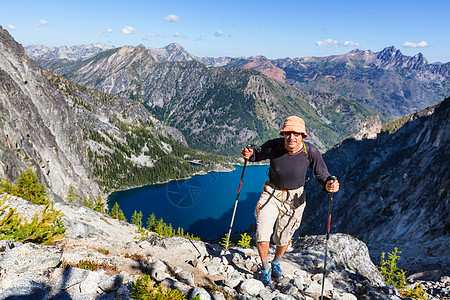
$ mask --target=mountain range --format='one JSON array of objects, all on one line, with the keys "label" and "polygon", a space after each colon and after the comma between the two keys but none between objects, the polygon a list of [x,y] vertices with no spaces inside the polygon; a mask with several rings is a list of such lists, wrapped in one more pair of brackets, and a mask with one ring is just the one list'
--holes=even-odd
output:
[{"label": "mountain range", "polygon": [[[163,48],[146,48],[155,55],[159,61],[189,61],[196,60],[200,61],[208,67],[216,67],[252,69],[258,70],[269,77],[303,90],[338,94],[357,101],[386,113],[395,118],[402,117],[418,110],[437,103],[450,94],[449,80],[450,62],[435,64],[430,64],[421,53],[411,57],[402,54],[399,50],[392,46],[384,48],[381,52],[373,52],[369,50],[354,50],[346,54],[323,57],[313,57],[268,59],[264,56],[242,57],[237,58],[231,57],[197,57],[190,54],[178,44],[171,44]],[[45,46],[32,45],[25,48],[28,54],[44,66],[50,64],[41,60],[43,58],[62,59],[66,57],[59,55],[50,56],[37,53],[35,49]],[[94,45],[86,45],[87,50]],[[104,50],[109,46],[103,45]]]},{"label": "mountain range", "polygon": [[[179,129],[185,136],[189,146],[218,154],[236,155],[244,144],[259,143],[270,137],[276,136],[280,125],[287,116],[294,114],[299,115],[305,119],[312,140],[323,150],[327,149],[343,138],[356,131],[367,115],[381,113],[351,99],[335,94],[303,91],[268,77],[258,71],[238,68],[209,68],[199,61],[192,59],[178,61],[179,58],[188,56],[180,46],[172,45],[156,54],[150,49],[143,47],[124,47],[108,50],[83,61],[46,59],[36,59],[41,66],[52,69],[75,83],[97,90],[137,100],[145,104],[154,115],[165,124]],[[170,59],[163,62],[159,59]]]}]

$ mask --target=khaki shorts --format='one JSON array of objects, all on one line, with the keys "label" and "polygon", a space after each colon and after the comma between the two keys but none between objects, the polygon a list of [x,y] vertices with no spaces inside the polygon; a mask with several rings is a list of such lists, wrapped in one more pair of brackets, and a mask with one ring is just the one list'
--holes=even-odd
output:
[{"label": "khaki shorts", "polygon": [[301,220],[306,204],[304,190],[304,186],[294,190],[279,190],[267,181],[264,185],[263,191],[255,209],[256,225],[257,223],[256,238],[257,242],[269,241],[272,234],[275,222],[276,222],[275,231],[273,236],[273,240],[276,245],[283,246],[288,245],[296,229],[300,226]]}]

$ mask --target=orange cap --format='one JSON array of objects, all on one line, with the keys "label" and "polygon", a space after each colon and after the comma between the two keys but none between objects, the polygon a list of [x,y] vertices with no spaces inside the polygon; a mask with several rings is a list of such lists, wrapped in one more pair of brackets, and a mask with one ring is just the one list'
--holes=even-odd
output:
[{"label": "orange cap", "polygon": [[304,139],[308,136],[306,132],[304,120],[302,118],[295,116],[291,116],[287,118],[286,118],[283,124],[283,126],[279,133],[281,135],[285,132],[294,132],[301,133]]}]

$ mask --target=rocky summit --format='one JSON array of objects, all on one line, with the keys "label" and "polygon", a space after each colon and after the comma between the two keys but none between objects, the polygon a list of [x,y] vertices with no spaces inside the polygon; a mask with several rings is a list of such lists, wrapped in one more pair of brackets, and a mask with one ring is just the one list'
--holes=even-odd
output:
[{"label": "rocky summit", "polygon": [[[138,227],[76,204],[56,203],[55,208],[64,212],[63,223],[68,228],[66,236],[50,246],[0,240],[0,299],[132,299],[131,288],[144,273],[149,274],[155,282],[180,291],[190,299],[196,296],[205,299],[318,299],[322,290],[325,236],[312,236],[300,239],[294,246],[289,248],[281,263],[283,278],[273,282],[271,287],[266,287],[258,280],[259,262],[256,248],[232,247],[227,251],[220,245],[179,237],[160,238],[153,233],[145,231],[138,232]],[[324,283],[324,299],[400,299],[400,295],[395,288],[386,285],[381,275],[371,260],[366,245],[352,236],[344,234],[334,234],[330,237],[326,276]],[[2,194],[5,206],[16,209],[27,218],[42,208],[20,198]],[[444,276],[434,281],[416,280],[428,285],[435,295],[428,299],[435,299],[448,294],[450,278]],[[272,247],[270,256],[275,255]]]}]

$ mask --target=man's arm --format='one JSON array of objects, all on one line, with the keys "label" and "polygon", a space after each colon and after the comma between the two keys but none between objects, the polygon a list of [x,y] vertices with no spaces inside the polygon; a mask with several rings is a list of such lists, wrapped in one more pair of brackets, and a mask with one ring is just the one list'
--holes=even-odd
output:
[{"label": "man's arm", "polygon": [[312,158],[312,167],[313,175],[320,184],[326,191],[333,193],[339,191],[339,183],[337,179],[333,180],[331,176],[323,159],[322,155],[316,146],[310,144],[310,151]]}]

